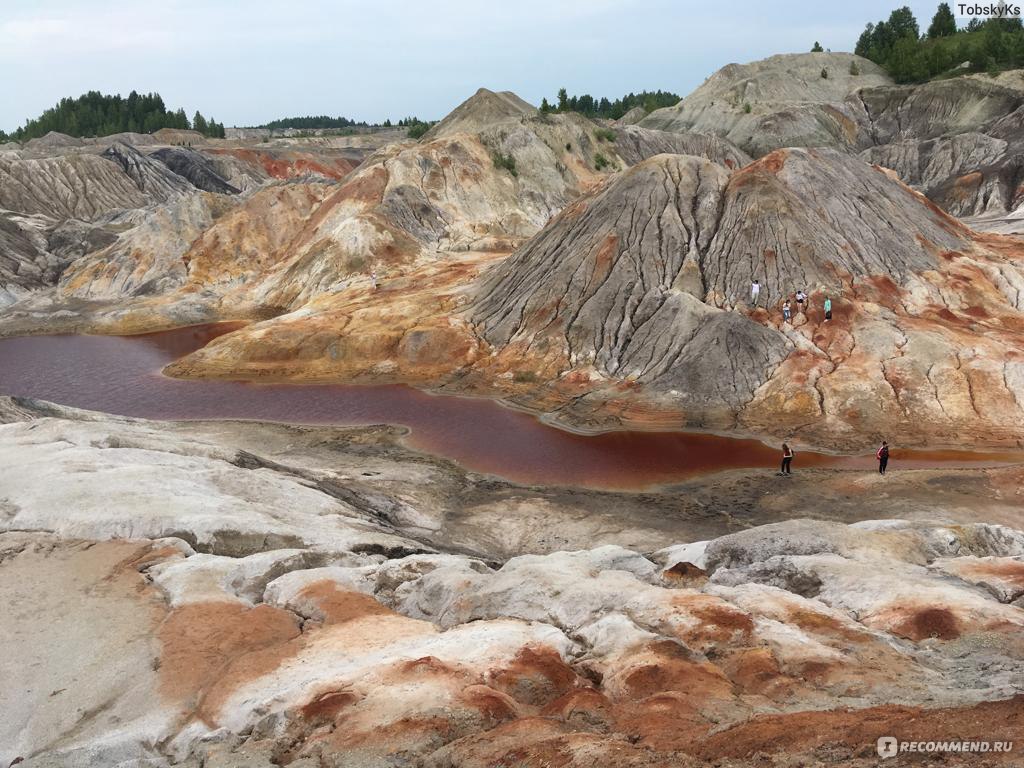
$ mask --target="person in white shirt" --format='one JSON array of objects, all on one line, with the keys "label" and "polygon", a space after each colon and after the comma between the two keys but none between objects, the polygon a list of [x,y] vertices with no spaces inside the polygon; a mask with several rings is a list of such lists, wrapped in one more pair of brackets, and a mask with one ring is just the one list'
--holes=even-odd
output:
[{"label": "person in white shirt", "polygon": [[759,281],[755,279],[752,281],[751,288],[751,303],[755,306],[757,305],[760,291],[760,286]]}]

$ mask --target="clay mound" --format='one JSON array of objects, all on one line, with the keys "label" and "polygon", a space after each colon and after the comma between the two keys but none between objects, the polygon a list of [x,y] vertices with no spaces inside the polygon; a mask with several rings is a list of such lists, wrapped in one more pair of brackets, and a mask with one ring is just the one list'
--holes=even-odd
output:
[{"label": "clay mound", "polygon": [[86,142],[82,139],[57,132],[52,131],[39,138],[28,140],[24,145],[24,149],[35,151],[46,151],[54,149],[61,149],[84,146]]},{"label": "clay mound", "polygon": [[[938,252],[968,248],[970,232],[901,184],[857,159],[831,150],[781,150],[730,176],[724,167],[692,157],[663,155],[647,160],[616,179],[595,196],[571,207],[497,270],[482,289],[475,315],[489,341],[500,345],[561,320],[568,321],[569,358],[591,355],[611,374],[622,367],[608,356],[618,359],[634,333],[655,317],[662,302],[651,295],[685,291],[698,301],[729,307],[746,295],[751,279],[758,278],[769,303],[798,289],[838,289],[846,276],[883,275],[900,284],[913,272],[934,268]],[[837,194],[821,196],[824,189],[836,190]]]},{"label": "clay mound", "polygon": [[188,130],[167,128],[163,128],[154,132],[152,136],[160,142],[167,144],[179,144],[191,146],[205,144],[211,141],[199,132]]},{"label": "clay mound", "polygon": [[457,107],[447,116],[426,133],[423,140],[427,141],[461,132],[475,133],[497,124],[516,121],[524,117],[539,114],[537,109],[510,91],[494,92],[481,87],[476,93]]},{"label": "clay mound", "polygon": [[662,130],[712,133],[728,138],[755,157],[784,146],[832,146],[848,148],[856,145],[858,110],[844,104],[848,96],[858,89],[890,84],[891,80],[876,64],[848,53],[805,53],[780,55],[742,65],[731,64],[719,70],[676,106],[656,110],[640,122],[641,126]]},{"label": "clay mound", "polygon": [[[736,405],[749,398],[764,370],[785,357],[783,337],[738,314],[727,313],[702,303],[701,259],[715,235],[729,173],[724,167],[693,156],[660,155],[631,168],[595,195],[572,206],[496,270],[480,288],[472,316],[483,336],[494,346],[523,345],[535,356],[555,349],[572,365],[592,364],[604,374],[638,379],[661,387],[682,388],[685,400],[705,405],[724,401]],[[727,373],[717,364],[727,359]]]},{"label": "clay mound", "polygon": [[884,276],[902,285],[910,274],[934,268],[940,252],[964,250],[971,246],[971,232],[898,181],[855,157],[831,149],[779,150],[733,175],[723,196],[723,208],[716,235],[701,264],[709,302],[728,305],[747,294],[751,278],[758,278],[770,304],[800,288],[838,290],[848,277]]},{"label": "clay mound", "polygon": [[621,126],[635,125],[645,118],[648,114],[643,107],[638,106],[631,109],[619,119],[615,121],[615,124]]}]

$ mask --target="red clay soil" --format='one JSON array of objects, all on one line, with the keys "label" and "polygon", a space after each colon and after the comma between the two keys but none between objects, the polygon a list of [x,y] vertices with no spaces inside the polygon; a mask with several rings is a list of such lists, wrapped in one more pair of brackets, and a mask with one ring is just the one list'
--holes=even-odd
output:
[{"label": "red clay soil", "polygon": [[866,757],[874,754],[878,738],[889,735],[907,741],[1014,741],[1014,751],[1006,755],[988,754],[987,759],[1011,765],[1024,765],[1024,694],[1010,699],[965,707],[942,709],[927,709],[889,705],[858,710],[803,712],[784,715],[760,716],[715,734],[684,751],[706,759],[747,758],[759,753],[796,755],[822,749],[841,750],[852,756]]}]

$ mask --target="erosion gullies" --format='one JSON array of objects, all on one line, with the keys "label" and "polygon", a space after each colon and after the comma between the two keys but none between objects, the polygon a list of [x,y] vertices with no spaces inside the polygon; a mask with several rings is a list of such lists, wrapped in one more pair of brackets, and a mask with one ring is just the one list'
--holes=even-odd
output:
[{"label": "erosion gullies", "polygon": [[[485,339],[513,359],[554,357],[545,367],[559,372],[568,368],[593,366],[601,375],[628,378],[663,389],[678,389],[686,402],[719,407],[734,398],[736,405],[748,399],[759,382],[732,375],[722,377],[717,364],[695,365],[704,352],[729,342],[739,363],[751,352],[775,365],[784,357],[785,339],[740,315],[717,310],[703,303],[702,255],[714,237],[729,174],[722,166],[690,156],[662,155],[635,166],[595,196],[576,202],[535,238],[494,271],[481,286],[471,316]],[[723,394],[721,383],[732,391]]]},{"label": "erosion gullies", "polygon": [[[335,181],[351,171],[367,153],[368,149],[326,147],[308,151],[301,146],[252,149],[208,141],[197,135],[164,132],[159,135],[123,134],[97,139],[78,139],[52,134],[0,153],[0,209],[5,209],[0,258],[2,262],[0,300],[5,306],[25,299],[34,311],[75,313],[81,309],[80,300],[130,302],[134,297],[171,292],[184,281],[180,260],[197,236],[232,205],[245,205],[236,197],[241,189],[251,191],[277,179],[303,179],[314,183]],[[187,310],[173,311],[147,304],[151,325],[197,321],[194,297],[187,298]],[[56,291],[42,291],[58,284],[66,267],[76,260],[83,260]],[[83,328],[87,321],[68,319],[69,328]],[[103,309],[91,303],[92,312]]]},{"label": "erosion gullies", "polygon": [[[1002,217],[1006,229],[1016,220],[1001,211],[1019,196],[1011,151],[1020,138],[1008,120],[1024,92],[1009,76],[896,88],[856,56],[803,53],[721,70],[671,114],[768,119],[808,105],[845,105],[853,120],[833,147],[775,149],[752,162],[721,127],[679,119],[655,131],[656,112],[640,125],[602,126],[575,113],[541,113],[512,94],[481,89],[419,140],[379,146],[355,168],[351,160],[369,149],[331,141],[201,142],[191,148],[123,139],[108,145],[50,139],[2,156],[12,163],[101,164],[108,177],[146,199],[135,208],[112,208],[103,184],[67,202],[100,217],[86,221],[19,212],[5,218],[5,334],[46,331],[136,332],[216,320],[254,321],[169,367],[171,375],[314,381],[402,382],[449,391],[501,397],[578,430],[702,428],[781,438],[847,452],[886,436],[914,445],[1014,445],[1022,438],[1020,242],[974,232],[940,208]],[[812,294],[783,324],[779,303],[800,288]],[[750,306],[749,285],[761,282],[760,306]],[[835,315],[826,323],[821,306],[831,296]],[[64,227],[59,253],[50,233]]]},{"label": "erosion gullies", "polygon": [[[37,402],[0,401],[0,484],[0,601],[33,609],[10,611],[0,631],[4,644],[0,759],[34,768],[57,764],[237,765],[417,761],[425,765],[480,766],[557,758],[560,765],[696,765],[725,756],[738,767],[804,763],[857,765],[881,735],[930,738],[933,727],[958,739],[1009,739],[1020,729],[1024,620],[1024,531],[975,519],[994,513],[996,496],[1012,516],[1021,468],[902,472],[887,494],[850,496],[850,485],[882,481],[856,472],[817,471],[792,493],[837,494],[829,513],[859,516],[872,501],[919,510],[919,519],[856,522],[796,519],[714,533],[706,540],[679,538],[689,525],[706,525],[706,515],[665,523],[665,510],[708,492],[721,500],[722,476],[657,494],[568,493],[473,478],[450,464],[402,449],[396,429],[337,429],[237,423],[171,424],[106,416]],[[963,482],[975,483],[980,503],[969,509],[957,501]],[[521,520],[507,510],[540,505],[546,515]],[[529,539],[526,530],[539,525],[558,540]],[[521,524],[520,550],[506,548]],[[494,537],[496,513],[508,535]]]},{"label": "erosion gullies", "polygon": [[[507,252],[535,233],[561,208],[618,169],[668,148],[703,154],[736,168],[749,160],[741,151],[714,137],[669,135],[632,127],[622,131],[622,154],[617,154],[618,136],[577,115],[543,115],[509,95],[481,90],[458,108],[420,143],[402,142],[382,147],[356,170],[338,165],[350,150],[323,147],[319,164],[284,159],[297,151],[278,147],[159,147],[146,156],[122,143],[118,151],[136,163],[118,163],[140,177],[135,165],[160,169],[191,189],[187,197],[193,199],[197,188],[220,194],[208,222],[201,238],[192,226],[179,226],[178,202],[142,209],[132,220],[141,231],[164,234],[171,244],[158,256],[139,246],[140,235],[128,231],[117,246],[82,262],[57,289],[57,300],[93,299],[122,302],[106,321],[94,305],[89,310],[104,329],[137,329],[147,314],[157,315],[162,326],[175,316],[193,321],[201,304],[208,319],[261,316],[266,308],[278,314],[326,297],[375,271],[398,274],[454,252]],[[159,260],[167,269],[158,287],[134,261]],[[309,194],[275,185],[273,179],[286,179],[308,189]],[[275,232],[273,244],[258,235],[266,218]],[[239,175],[238,163],[248,163],[261,178]],[[133,300],[154,295],[164,296],[163,306]],[[130,260],[111,259],[111,252],[131,254]],[[87,321],[67,318],[65,328]],[[268,211],[268,199],[284,203]],[[249,190],[240,198],[232,197],[237,188]],[[339,183],[328,193],[323,184]]]},{"label": "erosion gullies", "polygon": [[[563,388],[560,396],[546,390],[542,407],[575,425],[688,423],[801,437],[832,446],[867,443],[879,434],[899,434],[902,441],[924,441],[925,430],[952,442],[961,429],[997,442],[1020,440],[1023,413],[1018,371],[1022,357],[1019,289],[1023,276],[1019,245],[1001,251],[877,168],[832,150],[780,150],[734,173],[696,158],[665,155],[634,166],[595,194],[578,201],[480,283],[469,317],[495,353],[480,362],[499,381],[503,372],[528,371]],[[801,287],[811,294],[809,309],[794,306],[794,323],[782,323],[778,304]],[[749,285],[757,277],[768,311],[750,306]],[[822,307],[826,295],[833,298],[834,320],[825,323]],[[837,191],[822,200],[812,191],[826,188]],[[529,388],[520,388],[522,402],[529,403]]]}]

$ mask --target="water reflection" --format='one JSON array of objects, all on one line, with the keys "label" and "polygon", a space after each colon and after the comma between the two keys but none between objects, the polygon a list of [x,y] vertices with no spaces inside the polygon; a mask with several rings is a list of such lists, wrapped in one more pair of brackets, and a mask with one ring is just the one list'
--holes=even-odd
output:
[{"label": "water reflection", "polygon": [[[723,468],[775,467],[778,451],[759,442],[690,433],[617,432],[585,437],[544,425],[535,418],[482,399],[434,396],[405,386],[282,385],[221,381],[182,381],[163,376],[159,371],[169,362],[205,345],[233,326],[199,326],[131,337],[71,336],[39,336],[0,340],[0,393],[25,396],[122,415],[160,419],[247,419],[309,424],[359,425],[389,423],[411,427],[410,445],[455,460],[472,470],[499,475],[520,482],[611,488],[641,488]],[[896,453],[895,467],[990,463],[1002,457],[946,452]],[[872,467],[871,457],[836,457],[801,451],[794,466]]]}]

